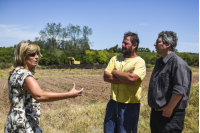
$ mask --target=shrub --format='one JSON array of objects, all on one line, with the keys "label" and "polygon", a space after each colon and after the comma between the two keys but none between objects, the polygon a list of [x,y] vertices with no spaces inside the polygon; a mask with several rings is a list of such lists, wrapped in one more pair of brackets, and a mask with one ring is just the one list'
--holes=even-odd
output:
[{"label": "shrub", "polygon": [[46,67],[45,66],[41,66],[42,69],[46,69]]},{"label": "shrub", "polygon": [[97,70],[97,68],[95,67],[92,68],[95,70]]},{"label": "shrub", "polygon": [[98,62],[101,64],[107,64],[109,60],[109,53],[108,52],[104,50],[105,51],[98,51],[97,54]]},{"label": "shrub", "polygon": [[64,53],[59,57],[59,64],[69,64],[68,56]]},{"label": "shrub", "polygon": [[85,54],[83,57],[83,63],[86,64],[94,64],[96,61],[96,52],[94,51],[87,50],[86,49]]},{"label": "shrub", "polygon": [[148,68],[151,68],[155,66],[151,64],[146,64],[147,69]]},{"label": "shrub", "polygon": [[12,63],[7,63],[1,62],[0,65],[0,69],[10,68],[12,65]]},{"label": "shrub", "polygon": [[97,63],[93,63],[93,65],[99,65],[98,61]]},{"label": "shrub", "polygon": [[57,69],[57,66],[55,65],[50,66],[55,69]]}]

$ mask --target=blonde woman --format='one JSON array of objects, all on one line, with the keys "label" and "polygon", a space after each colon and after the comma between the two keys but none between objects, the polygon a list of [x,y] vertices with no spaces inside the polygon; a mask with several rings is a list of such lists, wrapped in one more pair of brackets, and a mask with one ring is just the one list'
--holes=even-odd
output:
[{"label": "blonde woman", "polygon": [[35,67],[37,66],[39,57],[41,56],[39,46],[35,44],[30,41],[23,41],[18,44],[15,51],[15,60],[13,69],[10,71],[10,75],[8,79],[9,94],[9,98],[11,105],[10,111],[7,118],[4,129],[4,132],[7,133],[19,132],[22,133],[41,133],[42,131],[40,127],[39,128],[40,116],[40,102],[47,102],[77,97],[77,96],[81,96],[83,89],[83,87],[80,91],[75,89],[75,84],[73,84],[73,86],[70,92],[63,93],[59,93],[42,91],[42,90],[39,85],[35,79],[33,74],[35,73]]}]

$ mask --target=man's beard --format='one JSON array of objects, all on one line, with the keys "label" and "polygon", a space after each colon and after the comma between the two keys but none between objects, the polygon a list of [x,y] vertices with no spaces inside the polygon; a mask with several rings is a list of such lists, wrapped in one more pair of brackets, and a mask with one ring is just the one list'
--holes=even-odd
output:
[{"label": "man's beard", "polygon": [[123,52],[123,47],[122,49],[122,53],[125,57],[126,54],[126,56],[130,56],[132,53],[132,45],[130,48],[124,51]]}]

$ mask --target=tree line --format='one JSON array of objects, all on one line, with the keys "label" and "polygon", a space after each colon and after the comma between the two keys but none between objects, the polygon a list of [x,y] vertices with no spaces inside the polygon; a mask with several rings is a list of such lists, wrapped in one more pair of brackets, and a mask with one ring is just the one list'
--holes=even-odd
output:
[{"label": "tree line", "polygon": [[[81,64],[107,64],[112,56],[121,54],[122,49],[118,45],[118,44],[108,49],[100,50],[96,50],[90,49],[91,42],[89,40],[89,36],[92,35],[92,29],[87,26],[79,27],[81,26],[69,24],[67,27],[62,27],[61,23],[58,24],[54,23],[47,23],[45,28],[39,32],[40,37],[35,37],[34,43],[40,46],[42,57],[39,61],[39,65],[56,65],[69,64],[68,57],[73,57],[77,60],[81,62]],[[14,59],[14,52],[16,45],[12,47],[0,47],[0,68],[3,68],[2,64],[8,64],[13,63]],[[156,60],[160,57],[155,51],[151,51],[147,48],[139,47],[137,53],[140,56],[145,60],[146,64],[150,67],[154,65]],[[176,54],[183,58],[190,66],[199,66],[199,53],[181,53],[176,50]]]}]

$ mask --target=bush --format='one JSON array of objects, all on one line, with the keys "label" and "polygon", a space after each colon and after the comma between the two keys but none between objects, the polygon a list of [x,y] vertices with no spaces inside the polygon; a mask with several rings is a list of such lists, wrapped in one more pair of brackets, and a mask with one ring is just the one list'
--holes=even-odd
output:
[{"label": "bush", "polygon": [[55,69],[57,69],[59,68],[55,65],[50,66]]},{"label": "bush", "polygon": [[68,56],[64,53],[59,57],[59,64],[69,64]]},{"label": "bush", "polygon": [[107,64],[109,59],[108,56],[109,55],[107,51],[97,51],[97,55],[98,61],[100,64]]},{"label": "bush", "polygon": [[45,66],[41,66],[42,69],[46,69],[46,67]]},{"label": "bush", "polygon": [[0,65],[0,69],[10,68],[12,65],[12,63],[7,63],[1,62]]},{"label": "bush", "polygon": [[1,63],[0,65],[0,69],[3,69],[3,65]]},{"label": "bush", "polygon": [[[43,42],[36,42],[37,44],[41,46],[41,47],[40,51],[43,56],[39,61],[39,65],[45,65],[64,64],[69,64],[68,57],[68,56],[72,56],[73,57],[77,60],[81,62],[81,64],[98,64],[96,63],[103,64],[107,64],[109,61],[113,56],[121,54],[121,53],[115,53],[120,51],[121,52],[121,48],[118,48],[118,45],[117,45],[113,47],[108,50],[82,50],[81,52],[77,49],[76,48],[69,50],[69,48],[67,53],[66,50],[50,47],[49,51],[43,47]],[[0,47],[0,63],[5,63],[0,66],[1,69],[10,67],[12,65],[8,64],[7,63],[11,63],[14,61],[14,52],[15,48],[14,47],[10,47],[4,48],[6,47]],[[139,56],[145,60],[146,64],[150,65],[155,65],[156,60],[161,57],[156,52],[152,52],[147,48],[140,48],[140,50],[138,50],[143,52],[136,52],[138,56]],[[187,53],[185,52],[181,53],[177,52],[175,53],[185,60],[187,62],[189,66],[199,66],[199,54],[197,53]]]},{"label": "bush", "polygon": [[96,61],[96,56],[97,56],[95,51],[86,50],[85,53],[85,55],[83,57],[83,64],[94,64]]},{"label": "bush", "polygon": [[97,68],[95,67],[92,68],[95,70],[97,70]]},{"label": "bush", "polygon": [[148,68],[151,68],[155,66],[151,64],[146,64],[147,69]]}]

